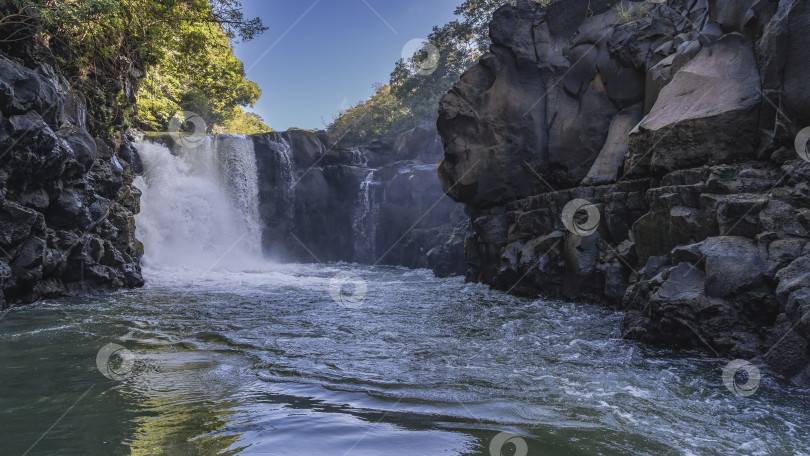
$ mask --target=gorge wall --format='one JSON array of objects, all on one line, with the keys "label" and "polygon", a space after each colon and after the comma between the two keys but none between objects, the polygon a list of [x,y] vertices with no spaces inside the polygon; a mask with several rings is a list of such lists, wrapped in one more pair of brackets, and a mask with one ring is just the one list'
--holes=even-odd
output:
[{"label": "gorge wall", "polygon": [[365,147],[349,149],[338,147],[325,135],[296,130],[253,137],[259,173],[260,213],[264,224],[263,243],[266,256],[278,261],[305,262],[345,261],[366,264],[399,265],[414,268],[430,268],[440,275],[464,274],[463,245],[470,225],[462,207],[445,196],[436,178],[436,172],[443,150],[433,122],[426,122],[391,141],[377,141]]},{"label": "gorge wall", "polygon": [[143,285],[139,261],[143,247],[135,238],[135,215],[139,210],[139,192],[133,185],[132,163],[137,165],[137,155],[125,137],[113,142],[93,135],[86,121],[86,101],[52,65],[29,56],[13,57],[0,53],[0,291],[0,309],[49,297]]},{"label": "gorge wall", "polygon": [[438,173],[446,193],[467,206],[475,233],[465,241],[467,277],[513,293],[591,300],[627,309],[623,336],[660,345],[709,350],[720,356],[760,360],[794,381],[810,383],[810,184],[810,165],[806,145],[810,135],[810,91],[806,90],[810,68],[810,3],[802,0],[676,0],[615,3],[602,0],[556,0],[546,6],[525,0],[498,10],[490,26],[492,48],[443,98],[437,124],[446,152]]}]

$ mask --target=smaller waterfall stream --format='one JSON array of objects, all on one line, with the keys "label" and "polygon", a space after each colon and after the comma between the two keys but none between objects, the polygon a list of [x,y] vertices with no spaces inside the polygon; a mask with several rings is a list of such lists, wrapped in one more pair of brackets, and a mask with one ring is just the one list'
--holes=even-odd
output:
[{"label": "smaller waterfall stream", "polygon": [[368,264],[372,264],[377,261],[376,254],[376,233],[378,214],[378,204],[376,200],[375,189],[375,171],[370,169],[364,181],[361,183],[355,207],[355,212],[352,223],[355,234],[355,261],[361,263]]},{"label": "smaller waterfall stream", "polygon": [[296,201],[296,172],[292,148],[289,141],[281,134],[273,133],[258,137],[256,145],[256,157],[259,161],[259,173],[260,177],[259,194],[259,207],[264,230],[262,238],[262,245],[265,255],[275,260],[289,261],[287,246],[293,242],[291,235],[295,229]]},{"label": "smaller waterfall stream", "polygon": [[[292,152],[290,144],[280,135],[275,135],[274,141],[269,143],[270,148],[275,154],[275,190],[277,194],[273,198],[276,202],[276,216],[282,220],[288,221],[290,224],[294,220],[295,200],[295,170],[292,158]],[[289,225],[286,229],[293,229]]]},{"label": "smaller waterfall stream", "polygon": [[136,186],[143,192],[141,213],[137,216],[138,236],[145,245],[144,263],[149,266],[187,267],[195,269],[219,267],[242,270],[261,263],[261,225],[258,206],[258,181],[252,140],[241,137],[207,137],[197,148],[179,148],[175,154],[163,145],[145,142],[137,146],[144,165],[145,175],[136,179]]},{"label": "smaller waterfall stream", "polygon": [[261,252],[261,240],[262,226],[259,214],[258,174],[253,143],[252,139],[241,137],[223,137],[216,140],[216,148],[223,163],[223,169],[224,181],[232,204],[241,218],[241,223],[245,230],[245,244],[251,252]]}]

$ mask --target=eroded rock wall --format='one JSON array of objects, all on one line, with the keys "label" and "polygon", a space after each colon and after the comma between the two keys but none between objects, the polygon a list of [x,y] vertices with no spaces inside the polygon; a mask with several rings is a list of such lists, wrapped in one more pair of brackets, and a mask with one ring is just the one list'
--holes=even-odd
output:
[{"label": "eroded rock wall", "polygon": [[139,210],[139,192],[134,186],[130,163],[137,159],[137,154],[125,138],[115,144],[90,135],[86,123],[86,103],[81,94],[50,66],[43,63],[27,63],[0,54],[0,291],[0,308],[30,302],[44,298],[143,285],[139,262],[143,249],[135,237],[135,215]]},{"label": "eroded rock wall", "polygon": [[343,261],[367,264],[399,265],[414,268],[430,268],[440,275],[464,274],[463,246],[470,223],[461,206],[445,196],[436,178],[436,169],[443,155],[442,145],[432,121],[427,122],[391,141],[377,141],[364,147],[349,149],[338,147],[325,135],[300,131],[291,131],[254,137],[260,184],[260,210],[265,226],[263,242],[266,254],[277,261],[323,262]]},{"label": "eroded rock wall", "polygon": [[627,309],[624,336],[657,344],[710,350],[726,356],[749,359],[757,356],[780,372],[799,381],[810,382],[810,274],[807,269],[810,250],[810,165],[804,144],[793,145],[797,136],[810,122],[808,94],[810,3],[799,0],[763,1],[683,0],[624,2],[620,9],[603,0],[557,0],[546,6],[525,0],[498,10],[490,27],[492,48],[442,100],[437,124],[446,153],[438,172],[446,194],[467,205],[475,233],[466,240],[467,277],[510,292],[590,300]]}]

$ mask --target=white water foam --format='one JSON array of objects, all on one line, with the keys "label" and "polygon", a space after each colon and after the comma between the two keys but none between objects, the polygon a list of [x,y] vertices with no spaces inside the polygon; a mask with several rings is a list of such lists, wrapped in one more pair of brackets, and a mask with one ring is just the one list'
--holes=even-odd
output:
[{"label": "white water foam", "polygon": [[137,148],[144,165],[144,176],[137,177],[135,184],[142,191],[141,212],[136,218],[137,236],[145,245],[144,264],[148,267],[181,267],[191,269],[218,269],[241,270],[254,268],[263,263],[261,251],[261,225],[258,206],[258,181],[253,143],[248,137],[207,137],[197,148],[179,148],[174,154],[165,146],[148,142],[138,143]]}]

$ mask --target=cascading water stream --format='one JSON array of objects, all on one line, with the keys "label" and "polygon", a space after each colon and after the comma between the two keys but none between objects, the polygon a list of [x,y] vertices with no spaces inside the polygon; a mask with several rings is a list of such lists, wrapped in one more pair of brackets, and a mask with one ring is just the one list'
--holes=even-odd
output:
[{"label": "cascading water stream", "polygon": [[372,264],[377,261],[376,254],[376,233],[378,214],[378,204],[375,197],[375,171],[370,169],[364,180],[360,185],[353,221],[353,229],[355,233],[355,261],[359,263]]},{"label": "cascading water stream", "polygon": [[[276,206],[276,216],[291,225],[294,219],[295,199],[295,170],[292,158],[292,152],[290,144],[280,135],[274,135],[274,140],[269,143],[270,148],[275,154],[275,193],[274,198]],[[287,226],[286,229],[292,229],[292,226]]]},{"label": "cascading water stream", "polygon": [[198,269],[222,268],[243,270],[261,264],[261,225],[258,206],[258,181],[252,140],[245,137],[207,137],[195,148],[180,147],[174,154],[164,145],[147,142],[138,145],[138,150],[144,165],[144,175],[136,179],[136,186],[142,191],[141,212],[137,217],[138,237],[145,245],[144,264],[153,267],[165,266]]},{"label": "cascading water stream", "polygon": [[350,151],[352,156],[350,163],[353,166],[368,166],[368,158],[363,152],[358,149],[353,149]]},{"label": "cascading water stream", "polygon": [[262,226],[259,213],[258,173],[253,142],[250,138],[236,136],[218,137],[216,142],[218,154],[224,165],[222,171],[224,182],[233,206],[241,217],[243,225],[246,230],[244,241],[250,252],[261,252],[261,240]]}]

